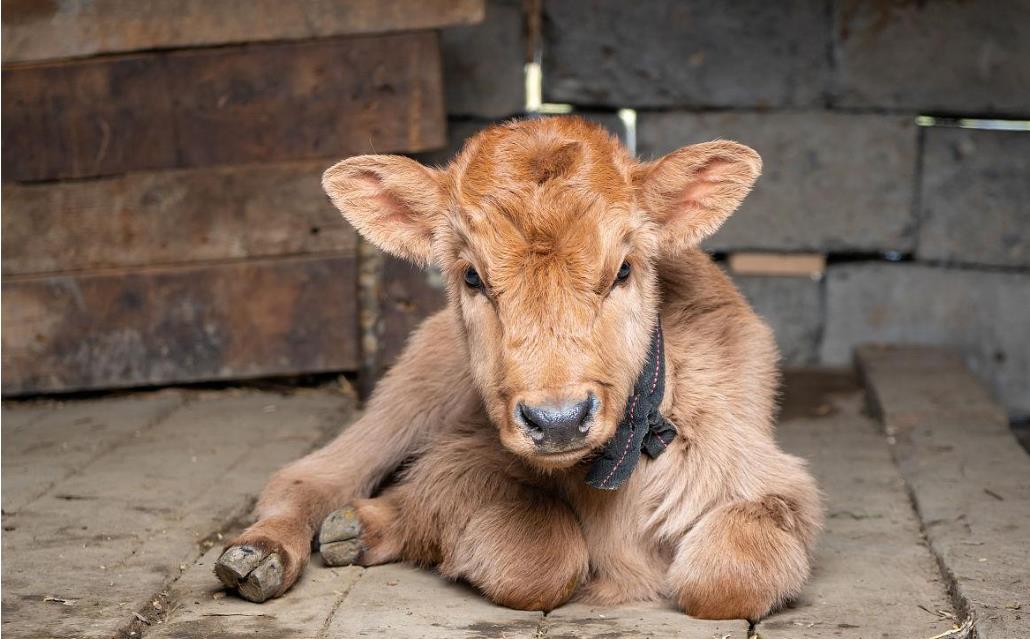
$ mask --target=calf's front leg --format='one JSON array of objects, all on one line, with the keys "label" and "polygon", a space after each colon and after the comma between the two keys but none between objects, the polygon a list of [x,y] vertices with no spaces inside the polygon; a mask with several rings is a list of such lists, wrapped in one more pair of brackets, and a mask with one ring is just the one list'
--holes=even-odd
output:
[{"label": "calf's front leg", "polygon": [[408,470],[400,481],[375,498],[358,500],[327,518],[320,535],[323,557],[332,565],[369,565],[404,560],[426,565],[437,565],[440,573],[449,578],[467,580],[496,604],[518,609],[548,611],[566,602],[588,573],[587,546],[574,513],[565,502],[546,489],[534,486],[534,479],[517,470],[517,463],[502,451],[490,424],[484,422],[475,432],[438,441]]},{"label": "calf's front leg", "polygon": [[229,543],[214,570],[224,586],[257,603],[282,594],[296,581],[310,557],[312,539],[326,515],[355,499],[368,496],[400,463],[440,431],[453,414],[468,410],[466,404],[475,405],[471,382],[452,316],[444,311],[428,319],[414,335],[397,364],[380,383],[363,416],[327,446],[281,469],[270,479],[257,502],[257,521]]}]

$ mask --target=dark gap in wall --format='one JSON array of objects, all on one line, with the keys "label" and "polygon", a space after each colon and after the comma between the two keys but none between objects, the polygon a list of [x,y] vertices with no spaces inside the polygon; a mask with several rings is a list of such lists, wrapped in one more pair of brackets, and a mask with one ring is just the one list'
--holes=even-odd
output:
[{"label": "dark gap in wall", "polygon": [[877,252],[873,251],[871,252],[856,251],[852,252],[830,252],[826,254],[826,262],[827,266],[839,264],[844,264],[875,261],[897,263],[909,263],[917,261],[912,253],[896,251]]},{"label": "dark gap in wall", "polygon": [[[692,105],[688,104],[670,105],[637,105],[632,107],[641,114],[675,112],[698,114],[727,113],[760,114],[791,113],[807,113],[820,114],[906,116],[913,118],[919,126],[933,126],[1020,131],[1030,132],[1030,115],[1024,117],[1002,114],[952,113],[917,112],[905,108],[828,106],[814,103],[810,105],[785,105],[773,107],[765,107],[758,105]],[[596,104],[588,102],[568,102],[574,109],[590,111],[613,110],[613,106],[609,104]]]},{"label": "dark gap in wall", "polygon": [[816,332],[814,360],[813,364],[818,364],[822,356],[822,351],[827,330],[828,319],[828,286],[825,271],[817,283],[818,291],[819,317]]},{"label": "dark gap in wall", "polygon": [[946,260],[921,258],[917,260],[911,260],[922,266],[944,269],[981,272],[1004,273],[1026,273],[1030,272],[1030,268],[1022,266],[1011,266],[956,262]]},{"label": "dark gap in wall", "polygon": [[863,262],[881,262],[915,264],[922,266],[960,270],[983,272],[1016,273],[1027,273],[1030,269],[1019,266],[1005,266],[950,262],[943,260],[917,259],[912,252],[830,252],[826,254],[826,266]]},{"label": "dark gap in wall", "polygon": [[[917,259],[912,252],[843,251],[824,253],[827,267],[846,264],[875,262],[905,264],[917,264],[921,266],[982,272],[1015,273],[1027,273],[1030,269],[1021,267],[959,263],[937,260]],[[750,248],[740,248],[728,251],[707,251],[713,260],[720,264],[725,264],[732,253],[756,253],[786,255],[792,255],[808,253],[817,253],[821,251],[790,250],[786,251]]]},{"label": "dark gap in wall", "polygon": [[774,250],[759,248],[742,248],[732,250],[708,251],[709,255],[717,262],[721,263],[727,261],[730,254],[737,253],[758,253],[780,255],[790,255],[820,253],[824,254],[827,265],[877,261],[882,262],[900,263],[915,262],[915,258],[912,253],[896,251],[877,252],[873,251],[858,251],[824,252],[820,249],[804,250]]},{"label": "dark gap in wall", "polygon": [[[764,106],[756,104],[746,105],[650,104],[639,104],[632,107],[642,114],[654,113],[658,114],[672,112],[699,114],[735,113],[748,114],[807,114],[878,115],[916,118],[921,116],[921,113],[905,108],[828,106],[818,102],[807,105],[788,105]],[[573,101],[566,103],[577,109],[588,110],[613,109],[611,104]],[[1006,119],[1002,118],[987,119],[993,121],[1002,121],[1023,122],[1010,116]],[[975,119],[974,116],[961,116],[965,119]]]},{"label": "dark gap in wall", "polygon": [[1030,114],[1023,119],[1017,116],[967,113],[930,113],[920,113],[916,118],[917,125],[925,127],[939,127],[964,128],[984,130],[998,130],[1024,132],[1030,132]]},{"label": "dark gap in wall", "polygon": [[1010,422],[1010,426],[1016,438],[1027,453],[1030,454],[1030,416],[1014,417]]},{"label": "dark gap in wall", "polygon": [[913,172],[914,182],[912,192],[911,210],[913,224],[905,230],[905,235],[912,238],[913,247],[912,251],[915,255],[919,253],[920,231],[925,220],[922,208],[922,191],[924,174],[926,135],[925,126],[919,126],[917,117],[915,166]]},{"label": "dark gap in wall", "polygon": [[[829,76],[833,78],[837,78],[838,56],[839,58],[837,47],[838,39],[832,36],[827,38],[826,49],[826,56]],[[828,0],[824,4],[824,17],[828,32],[832,34],[834,29],[834,1]],[[828,109],[832,108],[836,97],[834,88],[832,84],[823,88],[822,94],[823,108]]]}]

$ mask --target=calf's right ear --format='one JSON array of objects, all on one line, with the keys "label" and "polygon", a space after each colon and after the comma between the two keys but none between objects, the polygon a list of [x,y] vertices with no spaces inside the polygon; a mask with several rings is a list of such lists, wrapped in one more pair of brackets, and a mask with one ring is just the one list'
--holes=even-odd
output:
[{"label": "calf's right ear", "polygon": [[431,243],[433,231],[444,209],[444,185],[441,171],[428,168],[409,158],[392,155],[364,155],[343,160],[323,173],[322,186],[333,203],[364,238],[386,252],[424,267],[430,263],[432,255]]},{"label": "calf's right ear", "polygon": [[760,174],[762,164],[759,155],[748,147],[731,141],[719,140],[684,147],[653,162],[638,165],[634,175],[640,201],[660,225],[660,244],[665,255],[673,255],[686,248],[694,247],[717,230],[728,217],[738,208]]}]

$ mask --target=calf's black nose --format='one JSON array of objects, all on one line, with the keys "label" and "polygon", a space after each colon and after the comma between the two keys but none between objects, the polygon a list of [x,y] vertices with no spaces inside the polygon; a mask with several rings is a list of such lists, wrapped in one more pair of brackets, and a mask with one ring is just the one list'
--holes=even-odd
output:
[{"label": "calf's black nose", "polygon": [[570,448],[584,438],[589,431],[588,420],[596,400],[592,394],[580,402],[575,400],[537,405],[529,405],[522,402],[518,403],[518,412],[524,425],[530,436],[539,448],[545,451],[559,451]]}]

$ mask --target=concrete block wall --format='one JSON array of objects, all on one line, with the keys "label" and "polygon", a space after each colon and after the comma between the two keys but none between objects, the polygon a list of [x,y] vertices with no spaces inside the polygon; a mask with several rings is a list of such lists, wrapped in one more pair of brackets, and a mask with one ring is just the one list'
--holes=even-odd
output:
[{"label": "concrete block wall", "polygon": [[[489,0],[486,22],[445,33],[445,72],[453,147],[421,158],[443,163],[468,134],[496,120],[524,113],[523,63],[536,57],[542,61],[543,101],[564,104],[621,132],[616,110],[635,109],[637,153],[652,158],[681,146],[717,138],[735,139],[755,147],[765,159],[765,173],[747,202],[705,246],[719,258],[739,252],[818,253],[827,259],[822,278],[733,275],[742,291],[775,329],[786,366],[848,365],[854,345],[869,341],[901,341],[954,345],[992,387],[1014,417],[1030,417],[1030,131],[958,128],[963,119],[1000,120],[1011,130],[1030,117],[1030,38],[1026,38],[1030,0],[865,2],[860,0],[738,0],[718,3],[699,0],[532,0]],[[389,321],[393,338],[415,325],[427,308],[441,303],[439,290],[423,295],[424,277],[417,287],[394,285],[395,298],[383,298],[402,318]]]},{"label": "concrete block wall", "polygon": [[754,250],[840,252],[912,251],[915,241],[915,212],[913,208],[918,132],[910,117],[874,114],[846,114],[809,109],[798,111],[751,111],[693,112],[681,110],[639,113],[638,118],[638,152],[645,157],[657,157],[688,144],[722,138],[736,140],[753,147],[763,158],[764,172],[752,194],[706,246],[715,251]]}]

